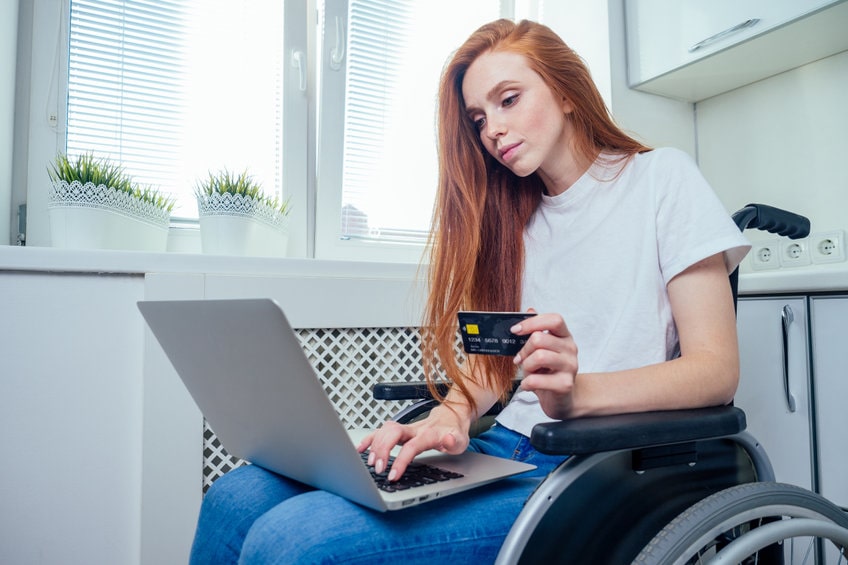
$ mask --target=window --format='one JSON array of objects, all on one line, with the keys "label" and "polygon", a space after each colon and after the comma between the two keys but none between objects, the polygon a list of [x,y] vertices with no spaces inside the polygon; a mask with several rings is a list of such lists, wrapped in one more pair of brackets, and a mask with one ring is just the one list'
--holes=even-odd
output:
[{"label": "window", "polygon": [[365,256],[418,261],[429,230],[437,180],[435,128],[435,104],[440,73],[451,52],[481,24],[511,13],[499,0],[426,0],[351,0],[335,12],[328,1],[324,32],[329,50],[347,21],[346,75],[343,82],[328,56],[323,69],[329,95],[322,98],[322,112],[335,105],[344,111],[323,122],[320,154],[319,183],[318,254],[335,258]]},{"label": "window", "polygon": [[282,107],[283,9],[280,0],[71,0],[67,106],[67,151],[72,157],[88,151],[117,160],[139,182],[160,188],[176,197],[175,217],[198,218],[193,191],[196,181],[213,169],[249,170],[269,193],[282,193]]},{"label": "window", "polygon": [[249,170],[267,190],[291,199],[290,255],[326,259],[359,259],[418,262],[426,239],[436,185],[435,104],[439,75],[449,53],[481,23],[513,13],[514,0],[147,0],[68,0],[32,5],[31,67],[30,116],[27,162],[14,165],[27,171],[27,244],[49,245],[44,170],[59,150],[75,155],[88,151],[112,157],[140,182],[159,187],[178,198],[174,218],[195,219],[194,183],[213,169]]}]

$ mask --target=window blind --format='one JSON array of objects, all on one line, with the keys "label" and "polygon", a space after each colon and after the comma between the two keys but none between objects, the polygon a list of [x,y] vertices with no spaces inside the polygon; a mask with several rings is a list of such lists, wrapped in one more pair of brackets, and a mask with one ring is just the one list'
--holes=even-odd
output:
[{"label": "window blind", "polygon": [[74,155],[91,152],[118,162],[141,183],[171,189],[180,167],[180,149],[182,145],[185,82],[185,32],[187,13],[185,2],[164,0],[72,0],[70,18],[67,154]]},{"label": "window blind", "polygon": [[67,153],[72,156],[87,152],[118,162],[137,182],[155,187],[176,197],[175,218],[198,218],[194,190],[197,181],[218,170],[248,171],[268,194],[282,195],[282,116],[283,3],[279,0],[72,0],[70,13]]},{"label": "window blind", "polygon": [[341,238],[423,243],[428,235],[437,179],[435,128],[435,106],[441,70],[448,57],[479,25],[497,18],[501,12],[501,0],[349,0],[348,51],[346,84],[341,231]]}]

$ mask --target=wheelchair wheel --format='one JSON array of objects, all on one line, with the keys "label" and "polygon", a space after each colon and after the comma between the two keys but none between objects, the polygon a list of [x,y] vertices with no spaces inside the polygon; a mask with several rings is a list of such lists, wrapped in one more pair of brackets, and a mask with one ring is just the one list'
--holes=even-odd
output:
[{"label": "wheelchair wheel", "polygon": [[[695,504],[676,518],[654,537],[632,563],[640,565],[676,565],[704,563],[715,558],[714,563],[756,563],[761,564],[801,562],[816,563],[814,542],[817,538],[831,541],[840,555],[845,556],[848,545],[848,514],[821,496],[796,486],[770,482],[759,482],[739,485],[719,492]],[[807,544],[793,542],[800,535],[810,540]]]}]

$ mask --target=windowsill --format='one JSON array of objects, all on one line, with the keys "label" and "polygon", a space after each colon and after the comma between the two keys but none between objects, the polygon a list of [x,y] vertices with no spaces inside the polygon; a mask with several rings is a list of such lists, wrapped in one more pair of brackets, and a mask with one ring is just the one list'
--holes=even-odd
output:
[{"label": "windowsill", "polygon": [[208,273],[227,274],[382,279],[413,279],[417,275],[418,265],[406,263],[391,263],[324,260],[296,258],[277,258],[226,256],[178,252],[152,253],[148,252],[113,250],[81,250],[40,247],[0,246],[0,271],[21,271],[67,273],[123,274],[170,273]]}]

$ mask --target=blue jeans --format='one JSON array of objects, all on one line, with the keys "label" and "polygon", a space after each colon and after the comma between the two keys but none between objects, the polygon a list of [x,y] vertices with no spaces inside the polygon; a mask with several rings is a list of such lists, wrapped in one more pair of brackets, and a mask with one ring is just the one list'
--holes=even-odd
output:
[{"label": "blue jeans", "polygon": [[417,563],[490,563],[494,561],[501,545],[527,498],[546,475],[566,458],[538,453],[524,436],[497,425],[471,441],[470,450],[523,461],[537,465],[537,470],[411,508],[383,513],[371,510],[324,491],[320,491],[252,465],[240,467],[217,480],[206,494],[201,509],[190,561],[191,565],[236,563],[249,564],[338,563],[371,564],[386,563],[410,565]]}]

